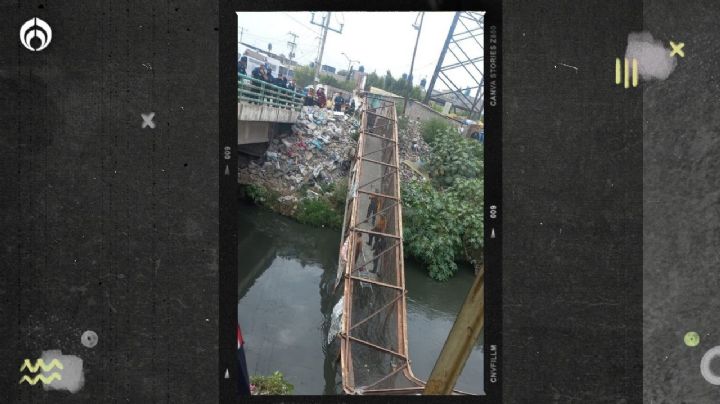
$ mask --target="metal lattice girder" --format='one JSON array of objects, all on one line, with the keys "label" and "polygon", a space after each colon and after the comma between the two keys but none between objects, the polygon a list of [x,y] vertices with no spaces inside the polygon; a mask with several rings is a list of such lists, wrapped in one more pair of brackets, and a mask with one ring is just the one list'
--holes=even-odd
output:
[{"label": "metal lattice girder", "polygon": [[[410,367],[408,348],[402,236],[402,209],[400,194],[399,151],[395,103],[389,102],[380,107],[362,111],[357,154],[349,179],[349,197],[346,204],[338,279],[338,285],[342,284],[344,300],[342,328],[340,334],[340,359],[343,390],[349,394],[417,394],[423,390],[425,383],[415,377]],[[377,125],[377,120],[388,121]],[[453,394],[464,394],[455,390]]]},{"label": "metal lattice girder", "polygon": [[[478,12],[467,11],[456,13],[454,17],[428,88],[424,102],[428,104],[430,100],[442,103],[449,101],[456,107],[468,111],[472,114],[481,115],[483,111],[483,98],[484,72],[482,67],[484,51],[483,42],[480,38],[484,33],[484,13]],[[444,89],[439,92],[434,92],[438,81]],[[464,93],[469,89],[469,95]],[[466,85],[469,81],[473,85]]]}]

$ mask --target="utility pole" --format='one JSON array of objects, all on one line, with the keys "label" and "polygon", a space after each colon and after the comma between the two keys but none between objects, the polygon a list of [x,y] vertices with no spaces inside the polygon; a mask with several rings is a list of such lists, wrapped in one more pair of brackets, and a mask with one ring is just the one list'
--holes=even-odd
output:
[{"label": "utility pole", "polygon": [[[413,28],[418,31],[412,57],[409,75],[408,76],[408,88],[405,95],[403,114],[405,116],[407,112],[407,107],[409,95],[413,88],[412,77],[417,47],[418,45],[424,18],[424,12],[419,12],[420,21],[419,25],[413,24]],[[417,16],[416,18],[416,24],[417,22]]]},{"label": "utility pole", "polygon": [[242,38],[244,31],[244,27],[241,27],[240,34],[240,42],[242,42]]},{"label": "utility pole", "polygon": [[460,310],[447,339],[428,379],[423,395],[450,395],[484,326],[484,271],[480,271],[476,278]]},{"label": "utility pole", "polygon": [[321,26],[323,31],[322,34],[321,44],[315,68],[315,82],[319,82],[320,70],[321,68],[322,58],[328,30],[331,30],[342,35],[342,31],[344,24],[340,24],[340,30],[334,29],[329,27],[330,23],[331,12],[327,12],[325,17],[323,19],[322,24],[319,24],[314,21],[314,17],[315,13],[313,11],[312,16],[311,24]]},{"label": "utility pole", "polygon": [[349,63],[347,71],[348,72],[347,74],[346,81],[350,80],[349,79],[349,74],[351,70],[352,66],[352,63],[355,62],[360,63],[360,61],[356,60],[351,60],[349,56],[343,52],[342,51],[342,55],[347,59]]},{"label": "utility pole", "polygon": [[298,35],[292,32],[287,33],[294,38],[292,42],[288,41],[288,45],[290,49],[289,55],[289,59],[292,61],[294,57],[294,51],[297,45],[296,43],[296,39]]}]

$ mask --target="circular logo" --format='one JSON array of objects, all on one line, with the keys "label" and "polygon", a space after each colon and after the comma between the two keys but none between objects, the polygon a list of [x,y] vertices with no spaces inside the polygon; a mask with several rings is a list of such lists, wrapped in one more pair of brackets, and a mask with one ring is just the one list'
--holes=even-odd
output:
[{"label": "circular logo", "polygon": [[23,24],[20,30],[20,40],[23,46],[32,51],[40,51],[46,48],[50,44],[52,37],[52,30],[46,22],[38,18],[32,18]]},{"label": "circular logo", "polygon": [[696,332],[689,332],[685,334],[684,339],[685,344],[690,347],[694,347],[697,346],[700,342],[700,337],[698,333]]}]

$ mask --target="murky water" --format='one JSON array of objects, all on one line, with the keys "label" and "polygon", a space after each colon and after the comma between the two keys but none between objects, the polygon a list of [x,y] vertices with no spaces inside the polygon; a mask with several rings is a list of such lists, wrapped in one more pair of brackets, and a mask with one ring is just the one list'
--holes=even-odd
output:
[{"label": "murky water", "polygon": [[[241,204],[239,215],[239,319],[245,339],[245,348],[249,374],[269,374],[278,369],[295,387],[295,394],[339,394],[341,390],[334,363],[336,351],[326,355],[327,348],[326,338],[330,315],[337,298],[330,293],[336,275],[338,252],[340,246],[339,231],[305,226],[276,214],[250,205]],[[405,261],[406,277],[409,351],[413,372],[424,381],[429,375],[461,305],[473,281],[472,270],[467,266],[448,282],[440,283],[430,279],[420,265],[410,260]],[[455,388],[471,393],[482,394],[483,364],[482,341],[478,341]]]}]

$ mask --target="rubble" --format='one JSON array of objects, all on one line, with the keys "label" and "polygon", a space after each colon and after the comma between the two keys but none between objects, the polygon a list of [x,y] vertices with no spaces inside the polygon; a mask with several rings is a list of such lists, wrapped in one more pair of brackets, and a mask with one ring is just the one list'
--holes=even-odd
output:
[{"label": "rubble", "polygon": [[[424,140],[420,132],[420,122],[415,120],[409,119],[405,129],[399,130],[399,143],[400,161],[407,161],[417,163],[413,165],[420,166],[426,162],[430,154],[430,147]],[[401,164],[401,180],[405,182],[413,179],[422,180],[422,176],[404,164]]]},{"label": "rubble", "polygon": [[[347,177],[358,142],[351,137],[351,133],[359,129],[360,124],[357,119],[316,107],[303,107],[297,122],[292,125],[291,132],[277,135],[269,142],[267,150],[261,160],[251,161],[247,167],[239,169],[239,183],[258,184],[274,190],[283,195],[277,201],[281,203],[295,204],[301,198],[317,198],[321,192],[319,185],[331,183]],[[305,194],[293,196],[302,186],[315,187],[315,191],[307,190]]]}]

